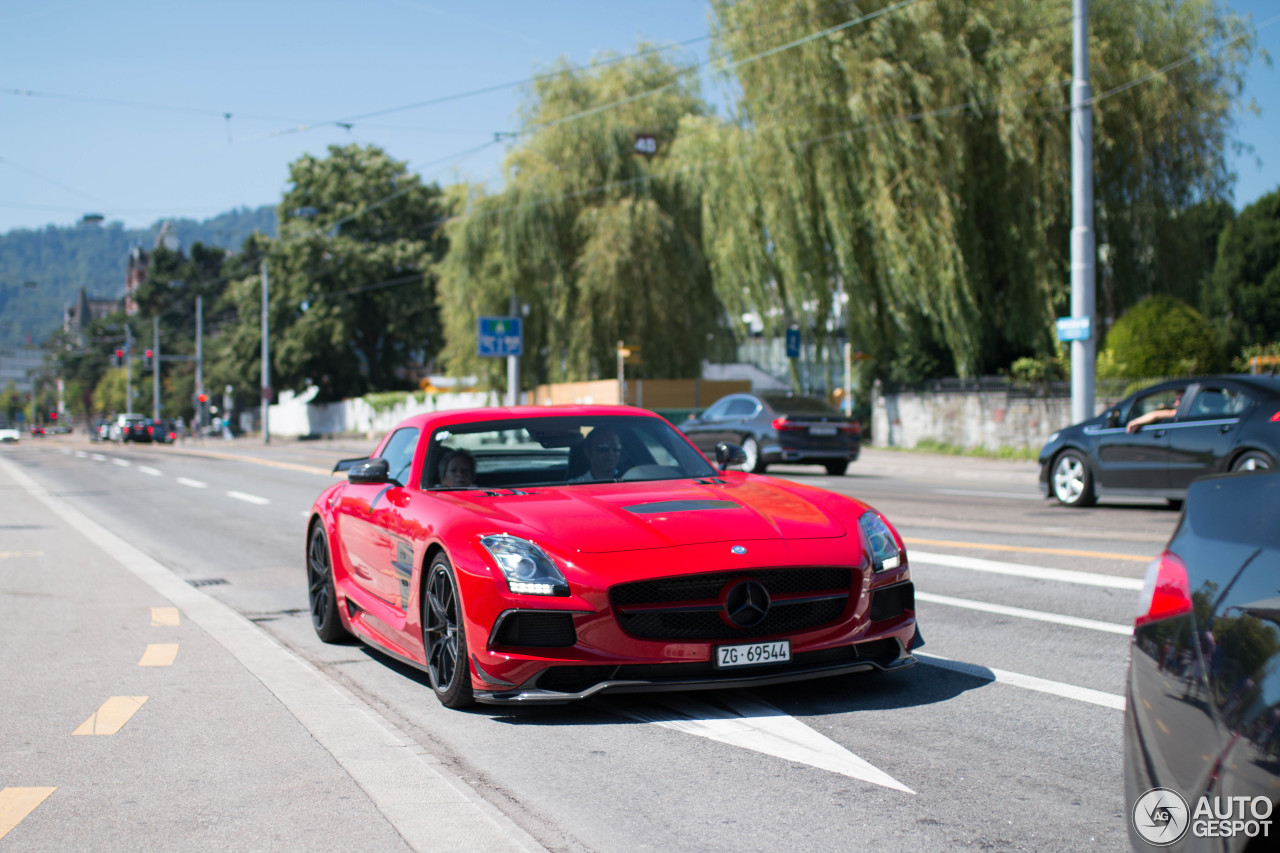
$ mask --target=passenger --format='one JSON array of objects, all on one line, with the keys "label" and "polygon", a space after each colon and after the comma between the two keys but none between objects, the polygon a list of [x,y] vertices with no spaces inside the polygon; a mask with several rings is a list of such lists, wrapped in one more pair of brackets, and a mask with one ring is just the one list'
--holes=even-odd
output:
[{"label": "passenger", "polygon": [[584,446],[587,456],[589,467],[587,471],[568,482],[576,483],[618,479],[621,473],[620,463],[622,450],[621,441],[616,431],[612,427],[602,426],[594,429],[586,438]]},{"label": "passenger", "polygon": [[464,449],[457,449],[449,452],[441,461],[439,468],[439,476],[441,485],[448,488],[460,488],[472,486],[475,480],[476,468],[476,460],[470,452]]},{"label": "passenger", "polygon": [[1178,390],[1171,407],[1153,410],[1129,421],[1126,427],[1127,432],[1134,433],[1146,425],[1173,419],[1176,415],[1182,399],[1182,391]]}]

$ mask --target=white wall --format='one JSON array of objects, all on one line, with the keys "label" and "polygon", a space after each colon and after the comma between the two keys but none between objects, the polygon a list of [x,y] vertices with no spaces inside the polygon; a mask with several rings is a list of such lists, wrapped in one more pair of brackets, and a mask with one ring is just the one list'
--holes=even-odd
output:
[{"label": "white wall", "polygon": [[351,399],[333,403],[317,405],[304,401],[313,395],[304,394],[300,397],[289,390],[279,394],[279,402],[270,406],[270,433],[281,436],[332,435],[356,433],[378,438],[409,416],[425,412],[500,405],[495,392],[446,393],[430,394],[421,402],[411,395],[403,402],[384,411],[377,411],[363,399]]}]

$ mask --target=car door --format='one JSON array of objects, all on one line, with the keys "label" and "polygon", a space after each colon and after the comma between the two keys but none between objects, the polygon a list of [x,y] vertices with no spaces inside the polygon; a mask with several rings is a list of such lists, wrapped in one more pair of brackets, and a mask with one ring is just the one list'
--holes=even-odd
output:
[{"label": "car door", "polygon": [[[392,533],[396,512],[391,491],[405,491],[392,483],[349,483],[343,491],[335,512],[338,535],[348,559],[349,569],[357,584],[383,601],[399,606],[401,601],[400,584],[395,563],[400,562],[396,536]],[[387,459],[391,478],[403,484],[401,477],[407,477],[419,432],[417,428],[403,428],[393,433],[377,456]]]},{"label": "car door", "polygon": [[730,402],[733,398],[727,397],[715,402],[699,417],[683,425],[681,429],[698,448],[705,454],[714,454],[715,440],[716,431],[722,428],[720,423],[724,417]]},{"label": "car door", "polygon": [[1088,431],[1095,441],[1098,483],[1105,490],[1165,490],[1169,488],[1169,471],[1170,423],[1149,424],[1134,432],[1129,432],[1125,424],[1150,411],[1170,408],[1185,389],[1185,384],[1159,386],[1135,397],[1127,407],[1122,406],[1123,421],[1114,427],[1093,428]]},{"label": "car door", "polygon": [[1212,380],[1189,389],[1191,396],[1176,423],[1170,424],[1169,475],[1171,487],[1181,489],[1197,478],[1220,470],[1223,461],[1238,441],[1241,418],[1252,402],[1245,392],[1224,382]]}]

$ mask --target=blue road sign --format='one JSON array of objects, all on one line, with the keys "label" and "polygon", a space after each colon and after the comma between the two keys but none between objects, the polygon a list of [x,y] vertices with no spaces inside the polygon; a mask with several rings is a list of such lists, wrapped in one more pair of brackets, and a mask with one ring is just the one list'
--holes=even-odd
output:
[{"label": "blue road sign", "polygon": [[522,356],[522,321],[520,317],[497,316],[483,316],[478,318],[477,347],[478,355],[482,357]]},{"label": "blue road sign", "polygon": [[1057,334],[1059,342],[1067,342],[1079,340],[1089,340],[1091,336],[1091,317],[1061,317],[1057,319]]},{"label": "blue road sign", "polygon": [[786,356],[789,358],[798,358],[800,354],[800,330],[796,328],[791,328],[786,330],[785,336],[786,348]]}]

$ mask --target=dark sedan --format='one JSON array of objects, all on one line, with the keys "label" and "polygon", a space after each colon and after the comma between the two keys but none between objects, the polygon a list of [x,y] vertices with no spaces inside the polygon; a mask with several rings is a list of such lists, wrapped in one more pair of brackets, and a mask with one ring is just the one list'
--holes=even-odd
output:
[{"label": "dark sedan", "polygon": [[1132,642],[1124,725],[1126,810],[1133,847],[1146,850],[1151,845],[1186,851],[1236,851],[1274,849],[1280,834],[1275,807],[1280,787],[1280,596],[1280,472],[1203,478],[1189,487],[1183,517],[1163,553],[1149,566]]},{"label": "dark sedan", "polygon": [[718,400],[698,417],[691,417],[679,427],[703,453],[714,459],[716,444],[722,442],[741,445],[747,457],[742,469],[754,473],[762,473],[770,463],[818,464],[824,466],[830,475],[844,475],[850,462],[858,458],[861,445],[861,426],[821,398],[778,392],[764,392],[749,394],[733,394]]},{"label": "dark sedan", "polygon": [[1089,506],[1105,495],[1134,495],[1165,498],[1175,505],[1183,499],[1193,479],[1215,473],[1274,468],[1280,456],[1280,377],[1239,374],[1167,381],[1144,389],[1095,418],[1054,433],[1040,453],[1040,481],[1046,495],[1068,506]]}]

